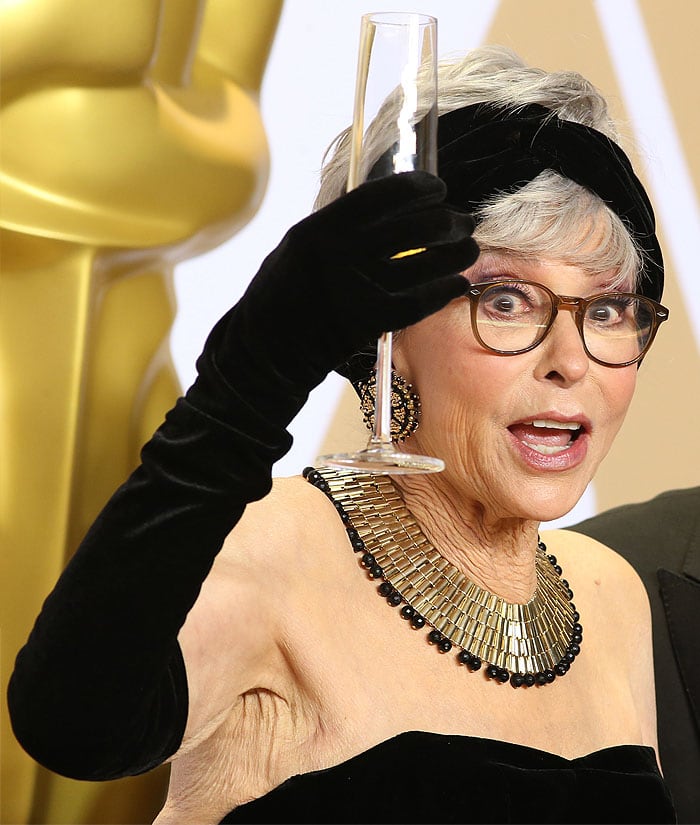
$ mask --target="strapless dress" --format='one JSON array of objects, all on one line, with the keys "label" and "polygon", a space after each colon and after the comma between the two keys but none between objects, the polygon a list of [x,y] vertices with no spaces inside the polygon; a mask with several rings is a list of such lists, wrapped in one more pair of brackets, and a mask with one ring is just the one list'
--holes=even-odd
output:
[{"label": "strapless dress", "polygon": [[649,746],[623,745],[606,748],[573,760],[533,748],[489,739],[411,731],[398,735],[334,767],[292,777],[265,795],[233,810],[220,823],[674,823],[676,819],[670,793],[658,769],[654,752]]}]

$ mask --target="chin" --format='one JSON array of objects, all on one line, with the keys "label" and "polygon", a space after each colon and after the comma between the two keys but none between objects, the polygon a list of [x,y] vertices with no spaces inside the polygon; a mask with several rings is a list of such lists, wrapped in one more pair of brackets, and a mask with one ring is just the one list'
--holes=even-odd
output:
[{"label": "chin", "polygon": [[588,482],[581,487],[577,484],[574,490],[570,485],[563,483],[553,486],[548,483],[544,489],[532,489],[524,488],[524,492],[528,495],[524,498],[521,491],[519,497],[524,513],[524,517],[533,521],[542,522],[554,521],[566,515],[573,510],[580,500],[585,492]]}]

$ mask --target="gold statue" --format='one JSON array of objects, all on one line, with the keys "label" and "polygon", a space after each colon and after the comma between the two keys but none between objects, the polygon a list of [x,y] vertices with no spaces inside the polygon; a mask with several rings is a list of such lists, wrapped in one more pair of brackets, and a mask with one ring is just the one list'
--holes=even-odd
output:
[{"label": "gold statue", "polygon": [[[166,340],[174,315],[172,272],[177,262],[216,246],[246,223],[260,204],[268,174],[267,145],[258,107],[258,92],[283,0],[15,0],[0,3],[2,163],[0,173],[0,516],[0,558],[3,696],[16,652],[26,638],[34,618],[67,559],[109,495],[135,465],[139,449],[180,392]],[[15,742],[2,701],[2,821],[66,823],[146,822],[159,810],[164,779],[162,773],[106,785],[66,781],[39,768]]]}]

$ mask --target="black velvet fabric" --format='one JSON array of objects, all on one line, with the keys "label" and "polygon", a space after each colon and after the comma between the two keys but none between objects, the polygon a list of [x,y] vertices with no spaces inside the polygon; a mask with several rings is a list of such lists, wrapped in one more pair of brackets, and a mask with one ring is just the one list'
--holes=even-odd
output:
[{"label": "black velvet fabric", "polygon": [[[467,282],[458,273],[473,263],[478,251],[470,236],[474,222],[465,212],[445,205],[445,183],[426,173],[407,173],[364,185],[294,226],[266,260],[239,303],[216,324],[197,363],[198,378],[142,451],[141,464],[105,506],[44,604],[26,645],[19,651],[7,694],[14,734],[30,755],[53,771],[80,779],[107,779],[146,771],[176,752],[187,720],[187,679],[176,637],[228,532],[235,526],[247,503],[264,497],[271,487],[271,467],[292,445],[286,428],[311,391],[337,363],[382,331],[414,323],[464,292]],[[419,245],[428,249],[422,254],[391,261],[392,254]]]},{"label": "black velvet fabric", "polygon": [[594,192],[624,221],[644,253],[641,292],[655,300],[661,300],[664,278],[663,258],[655,233],[655,218],[651,203],[627,156],[617,144],[596,129],[558,117],[554,112],[538,104],[529,104],[515,109],[480,103],[442,114],[438,122],[438,173],[447,183],[450,200],[472,210],[497,193],[510,192],[522,187],[546,169],[554,170]]},{"label": "black velvet fabric", "polygon": [[240,806],[220,821],[226,823],[674,823],[675,816],[670,795],[658,771],[653,749],[629,744],[609,748],[572,760],[528,747],[486,739],[411,731],[397,736],[337,766],[290,779],[260,799]]}]

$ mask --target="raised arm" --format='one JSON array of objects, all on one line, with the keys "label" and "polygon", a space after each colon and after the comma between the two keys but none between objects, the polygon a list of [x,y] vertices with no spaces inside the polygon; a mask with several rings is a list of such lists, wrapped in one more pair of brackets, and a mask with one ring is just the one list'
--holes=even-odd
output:
[{"label": "raised arm", "polygon": [[[7,696],[15,735],[28,752],[49,769],[80,779],[106,779],[146,771],[170,757],[180,746],[188,715],[187,678],[177,636],[223,543],[249,502],[263,498],[271,488],[271,467],[291,446],[287,425],[330,370],[385,329],[397,329],[421,319],[464,292],[466,281],[460,274],[476,258],[472,218],[445,205],[443,182],[425,173],[409,173],[366,184],[294,226],[265,261],[240,302],[216,324],[197,363],[198,378],[143,449],[141,465],[109,501],[47,599],[25,647],[19,653]],[[392,260],[394,252],[426,246],[424,253]]]}]

